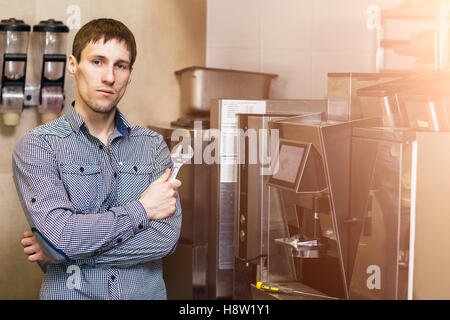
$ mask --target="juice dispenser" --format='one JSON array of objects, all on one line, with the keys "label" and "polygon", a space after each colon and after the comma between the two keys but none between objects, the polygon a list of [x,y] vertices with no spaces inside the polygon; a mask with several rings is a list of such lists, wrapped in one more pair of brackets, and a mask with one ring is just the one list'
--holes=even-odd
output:
[{"label": "juice dispenser", "polygon": [[23,20],[18,20],[13,18],[0,21],[0,45],[1,79],[0,102],[0,111],[4,124],[8,126],[17,126],[20,120],[20,114],[23,108],[24,98],[24,92],[27,61],[27,52],[30,26],[25,24]]},{"label": "juice dispenser", "polygon": [[60,21],[49,19],[50,20],[40,21],[39,24],[33,26],[34,50],[34,65],[35,63],[34,75],[35,79],[40,81],[39,101],[38,110],[42,116],[42,122],[45,123],[58,117],[64,105],[64,86],[66,59],[66,39],[69,28]]}]

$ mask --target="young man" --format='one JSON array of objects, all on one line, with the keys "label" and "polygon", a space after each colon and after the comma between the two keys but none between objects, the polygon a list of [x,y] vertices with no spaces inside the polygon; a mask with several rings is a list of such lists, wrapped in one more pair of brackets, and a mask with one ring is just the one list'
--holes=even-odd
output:
[{"label": "young man", "polygon": [[162,258],[174,251],[178,240],[181,224],[181,208],[176,190],[181,184],[179,180],[168,181],[172,164],[168,148],[160,135],[142,127],[134,126],[127,122],[117,106],[129,83],[136,54],[136,46],[133,34],[121,22],[110,19],[96,19],[84,25],[75,36],[72,55],[68,57],[67,70],[76,80],[76,97],[66,114],[54,121],[31,130],[20,139],[13,153],[13,176],[22,206],[32,230],[24,233],[22,242],[29,261],[39,261],[45,273],[40,293],[40,299],[166,299],[166,293],[162,275]]}]

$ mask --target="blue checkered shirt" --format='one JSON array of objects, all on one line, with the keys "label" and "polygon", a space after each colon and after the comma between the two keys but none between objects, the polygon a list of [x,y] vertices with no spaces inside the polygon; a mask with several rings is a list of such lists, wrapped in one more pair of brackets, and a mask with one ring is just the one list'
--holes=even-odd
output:
[{"label": "blue checkered shirt", "polygon": [[40,264],[45,273],[40,292],[40,299],[166,299],[166,290],[162,275],[162,258],[173,252],[179,238],[181,223],[181,208],[178,196],[176,212],[168,218],[159,220],[148,220],[145,209],[138,200],[144,190],[172,164],[168,148],[161,135],[145,128],[129,124],[118,109],[116,113],[115,129],[108,139],[110,150],[97,138],[90,134],[86,124],[71,105],[67,113],[56,120],[29,131],[18,141],[13,154],[13,177],[25,215],[43,251],[59,264]]}]

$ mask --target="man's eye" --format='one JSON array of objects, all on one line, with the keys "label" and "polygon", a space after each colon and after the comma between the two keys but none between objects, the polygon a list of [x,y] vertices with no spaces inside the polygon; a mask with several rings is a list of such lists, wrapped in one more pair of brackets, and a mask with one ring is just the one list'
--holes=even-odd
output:
[{"label": "man's eye", "polygon": [[92,63],[96,65],[100,65],[101,62],[98,60],[93,60]]},{"label": "man's eye", "polygon": [[123,64],[117,64],[117,67],[120,69],[127,69],[127,66]]}]

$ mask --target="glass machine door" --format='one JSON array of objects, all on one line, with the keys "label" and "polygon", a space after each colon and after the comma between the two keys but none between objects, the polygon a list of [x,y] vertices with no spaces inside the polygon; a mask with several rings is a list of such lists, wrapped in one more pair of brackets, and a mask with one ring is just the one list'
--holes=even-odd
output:
[{"label": "glass machine door", "polygon": [[404,132],[386,129],[356,129],[352,141],[351,215],[355,222],[349,229],[349,272],[352,276],[350,286],[349,299],[407,299],[408,291],[409,247],[411,199],[411,183],[412,145],[405,136]]}]

